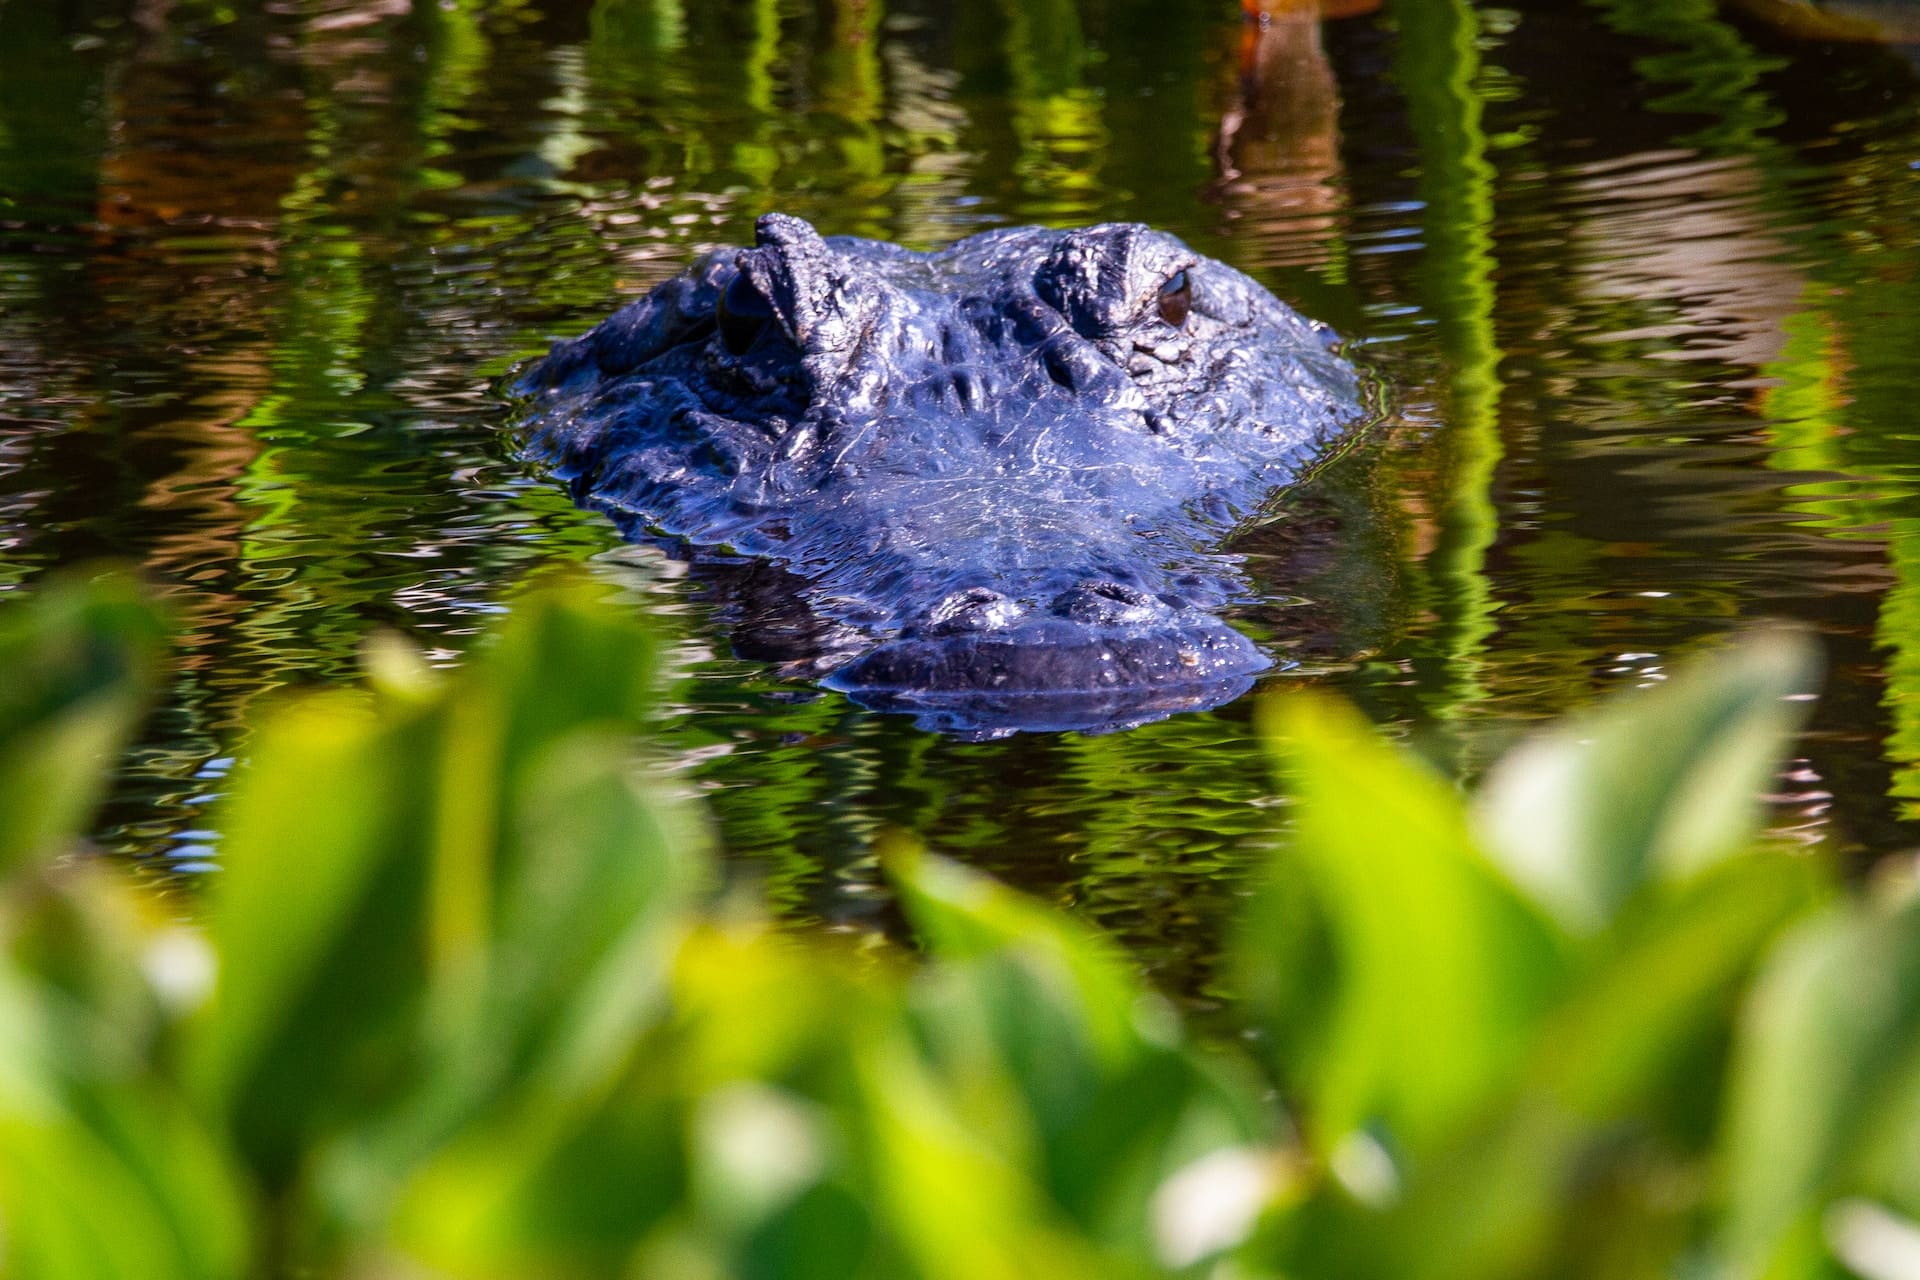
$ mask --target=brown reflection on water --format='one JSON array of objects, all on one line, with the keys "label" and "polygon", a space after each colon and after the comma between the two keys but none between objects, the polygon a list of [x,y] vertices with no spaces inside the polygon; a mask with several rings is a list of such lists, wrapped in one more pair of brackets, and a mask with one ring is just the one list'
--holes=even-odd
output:
[{"label": "brown reflection on water", "polygon": [[1226,234],[1261,243],[1261,260],[1275,266],[1320,266],[1327,261],[1345,201],[1339,131],[1340,93],[1322,36],[1323,22],[1334,16],[1346,17],[1377,8],[1376,3],[1346,4],[1335,14],[1325,13],[1319,0],[1248,0],[1240,34],[1235,96],[1221,117],[1215,140],[1216,189],[1231,223]]},{"label": "brown reflection on water", "polygon": [[1592,344],[1629,343],[1641,346],[1647,358],[1722,362],[1759,370],[1776,359],[1785,345],[1785,321],[1800,310],[1808,281],[1764,206],[1765,180],[1752,156],[1707,157],[1686,150],[1635,154],[1569,170],[1565,204],[1578,213],[1571,250],[1590,303],[1615,306],[1632,318],[1627,326],[1581,335]]},{"label": "brown reflection on water", "polygon": [[[239,500],[239,482],[260,452],[246,419],[272,385],[269,313],[279,300],[281,205],[299,176],[307,110],[294,83],[267,27],[235,31],[234,63],[259,70],[246,77],[242,93],[218,63],[184,57],[167,3],[147,3],[133,15],[140,35],[109,89],[108,110],[119,123],[101,159],[88,288],[99,318],[113,332],[144,335],[122,361],[164,371],[170,393],[163,403],[136,407],[104,404],[101,430],[111,433],[117,450],[167,459],[171,469],[146,479],[136,502],[146,537],[140,563],[151,580],[165,585],[174,609],[182,672],[214,673],[246,604],[236,592],[249,513]],[[165,316],[165,330],[154,332],[153,318]]]}]

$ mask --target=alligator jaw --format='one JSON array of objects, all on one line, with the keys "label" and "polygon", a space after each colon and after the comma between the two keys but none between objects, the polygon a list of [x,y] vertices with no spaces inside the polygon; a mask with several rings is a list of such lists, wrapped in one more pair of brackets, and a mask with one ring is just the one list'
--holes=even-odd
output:
[{"label": "alligator jaw", "polygon": [[1251,688],[1254,676],[1273,664],[1248,639],[1215,618],[1196,614],[1173,625],[1127,628],[1087,627],[1057,618],[984,634],[900,638],[883,643],[835,671],[824,683],[870,709],[915,714],[920,727],[970,738],[998,737],[1015,731],[1111,732],[1180,712],[1212,709],[1237,699]]}]

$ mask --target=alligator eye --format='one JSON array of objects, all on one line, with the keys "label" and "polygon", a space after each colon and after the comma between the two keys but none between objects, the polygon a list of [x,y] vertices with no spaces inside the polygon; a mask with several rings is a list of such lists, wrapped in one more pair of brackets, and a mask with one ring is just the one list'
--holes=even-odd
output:
[{"label": "alligator eye", "polygon": [[1188,271],[1184,269],[1171,276],[1161,287],[1158,296],[1158,311],[1161,318],[1168,324],[1176,328],[1183,327],[1190,313],[1192,301],[1191,284]]},{"label": "alligator eye", "polygon": [[744,273],[738,273],[722,294],[716,307],[716,321],[721,338],[728,351],[736,356],[745,354],[754,344],[772,317],[772,309],[766,298],[748,279]]}]

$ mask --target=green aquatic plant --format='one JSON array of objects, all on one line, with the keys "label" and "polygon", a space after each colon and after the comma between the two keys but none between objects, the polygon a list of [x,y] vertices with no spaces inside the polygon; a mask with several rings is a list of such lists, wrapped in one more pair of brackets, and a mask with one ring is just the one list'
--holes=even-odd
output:
[{"label": "green aquatic plant", "polygon": [[876,938],[783,931],[711,853],[699,805],[645,765],[646,723],[665,681],[657,643],[629,611],[580,584],[532,593],[456,673],[434,672],[397,641],[369,646],[365,687],[290,699],[264,721],[223,805],[221,865],[192,921],[79,846],[104,774],[151,687],[161,626],[133,588],[110,578],[55,586],[0,611],[0,851],[0,1272],[12,1277],[323,1275],[881,1277],[1646,1275],[1893,1276],[1912,1263],[1920,1185],[1920,901],[1899,874],[1847,891],[1815,855],[1755,842],[1755,806],[1813,677],[1801,642],[1763,634],[1726,647],[1673,679],[1564,721],[1505,757],[1470,797],[1333,703],[1303,695],[1271,703],[1264,725],[1294,799],[1288,831],[1233,935],[1231,1041],[1198,1038],[1110,940],[1067,914],[902,844],[885,856],[916,950]]}]

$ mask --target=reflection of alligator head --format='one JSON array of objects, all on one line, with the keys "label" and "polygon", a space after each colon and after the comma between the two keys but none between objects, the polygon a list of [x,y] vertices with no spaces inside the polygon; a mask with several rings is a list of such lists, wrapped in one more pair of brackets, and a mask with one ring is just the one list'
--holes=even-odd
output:
[{"label": "reflection of alligator head", "polygon": [[1211,550],[1362,411],[1356,372],[1329,349],[1331,337],[1245,276],[1141,225],[1113,224],[1066,232],[1027,228],[990,231],[930,255],[854,238],[823,239],[801,219],[769,214],[758,221],[756,248],[718,251],[528,369],[517,386],[530,398],[530,446],[572,482],[576,495],[642,532],[780,564],[811,611],[864,637],[865,648],[826,680],[868,706],[917,711],[926,726],[977,736],[1020,729],[1113,728],[1236,698],[1268,660],[1214,612],[1246,591],[1233,558]]}]

